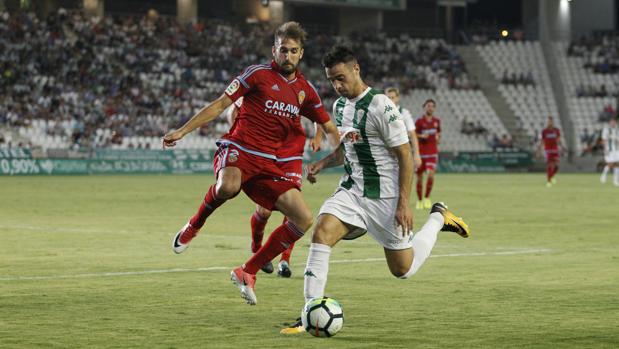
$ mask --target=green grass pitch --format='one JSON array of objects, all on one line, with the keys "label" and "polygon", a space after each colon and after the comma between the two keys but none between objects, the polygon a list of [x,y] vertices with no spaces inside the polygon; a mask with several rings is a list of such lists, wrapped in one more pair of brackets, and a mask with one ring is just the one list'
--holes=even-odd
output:
[{"label": "green grass pitch", "polygon": [[[306,334],[289,337],[279,335],[280,324],[297,318],[302,305],[303,271],[311,233],[298,242],[292,257],[293,278],[285,279],[259,273],[256,287],[258,306],[247,306],[229,279],[229,270],[249,258],[249,218],[255,206],[243,195],[227,203],[212,216],[185,254],[173,255],[170,240],[197,207],[213,180],[212,176],[167,176],[0,177],[0,348],[448,348],[619,348],[619,188],[601,184],[594,174],[558,174],[558,185],[546,189],[544,174],[438,174],[432,199],[446,202],[455,213],[464,217],[472,229],[472,238],[463,239],[452,233],[441,233],[432,256],[414,278],[400,281],[389,274],[381,249],[368,235],[353,242],[342,242],[334,249],[326,293],[344,305],[345,327],[336,337],[321,340]],[[305,185],[304,194],[314,213],[335,188],[337,175],[323,175],[315,186]],[[414,211],[416,230],[425,220],[428,212]],[[282,217],[276,213],[269,222],[268,230],[280,224]]]}]

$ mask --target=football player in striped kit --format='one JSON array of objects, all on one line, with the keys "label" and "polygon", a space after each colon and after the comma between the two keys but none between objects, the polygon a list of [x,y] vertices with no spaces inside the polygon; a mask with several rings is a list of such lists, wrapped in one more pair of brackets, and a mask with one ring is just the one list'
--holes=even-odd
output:
[{"label": "football player in striped kit", "polygon": [[[383,248],[390,272],[396,277],[406,279],[416,273],[429,256],[441,230],[454,232],[463,237],[469,237],[469,228],[463,220],[451,213],[443,203],[435,203],[431,210],[430,217],[418,233],[412,234],[413,216],[409,203],[413,172],[413,164],[407,131],[397,107],[385,94],[366,85],[361,78],[359,65],[352,50],[342,46],[335,46],[322,58],[327,77],[341,97],[335,102],[333,112],[342,143],[333,153],[315,163],[308,165],[308,180],[313,183],[320,170],[344,164],[345,172],[335,193],[325,201],[321,208],[314,229],[304,276],[304,296],[306,300],[324,296],[332,247],[341,239],[354,239],[368,232]],[[304,329],[299,320],[295,324],[281,330],[283,334],[303,333]]]}]

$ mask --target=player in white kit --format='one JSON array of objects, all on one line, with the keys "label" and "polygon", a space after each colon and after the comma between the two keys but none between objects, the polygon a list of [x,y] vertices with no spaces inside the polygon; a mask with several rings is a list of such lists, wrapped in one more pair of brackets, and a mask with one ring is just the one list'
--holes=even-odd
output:
[{"label": "player in white kit", "polygon": [[421,166],[422,162],[419,151],[419,145],[416,132],[415,131],[415,121],[410,111],[402,106],[400,103],[400,90],[394,87],[390,87],[385,89],[385,93],[392,101],[396,105],[404,123],[406,127],[407,132],[409,136],[410,145],[413,153],[413,161],[415,169],[419,168]]},{"label": "player in white kit", "polygon": [[[410,190],[414,171],[408,135],[400,114],[394,103],[384,94],[367,86],[361,78],[359,65],[352,51],[344,46],[335,46],[322,58],[328,79],[341,97],[334,104],[334,115],[342,144],[336,151],[319,161],[308,166],[308,180],[313,183],[322,169],[343,164],[346,172],[334,194],[326,200],[320,210],[314,230],[305,272],[304,296],[306,300],[323,296],[327,279],[331,249],[340,239],[354,239],[368,232],[383,248],[389,269],[395,277],[405,279],[415,274],[429,256],[441,230],[454,232],[463,237],[469,237],[469,229],[462,219],[454,216],[442,202],[433,205],[429,219],[418,233],[412,234],[413,218],[409,203]],[[299,318],[292,326],[282,329],[281,334],[291,334],[304,332]]]},{"label": "player in white kit", "polygon": [[602,183],[606,183],[607,175],[610,169],[613,169],[613,182],[615,186],[619,186],[619,129],[617,126],[617,122],[616,118],[612,118],[607,125],[606,124],[602,131],[602,141],[604,145],[604,157],[605,165],[600,180]]}]

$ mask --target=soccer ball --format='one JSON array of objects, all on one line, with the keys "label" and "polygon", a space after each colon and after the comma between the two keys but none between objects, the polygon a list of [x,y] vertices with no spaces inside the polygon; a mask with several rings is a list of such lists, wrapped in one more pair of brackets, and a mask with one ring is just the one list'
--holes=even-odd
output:
[{"label": "soccer ball", "polygon": [[330,337],[335,335],[343,326],[343,319],[344,321],[342,306],[335,300],[328,297],[310,299],[302,309],[301,318],[302,324],[306,331],[316,337]]}]

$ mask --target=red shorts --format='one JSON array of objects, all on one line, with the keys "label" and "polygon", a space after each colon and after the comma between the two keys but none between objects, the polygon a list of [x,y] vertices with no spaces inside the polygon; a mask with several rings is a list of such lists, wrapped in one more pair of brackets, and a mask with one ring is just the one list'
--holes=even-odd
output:
[{"label": "red shorts", "polygon": [[303,163],[301,159],[297,160],[293,160],[284,162],[278,162],[279,168],[283,171],[285,176],[290,180],[298,184],[300,188],[302,184],[303,172]]},{"label": "red shorts", "polygon": [[221,169],[227,167],[237,167],[241,172],[241,188],[252,201],[267,209],[273,210],[276,201],[280,195],[293,188],[300,189],[300,185],[288,178],[275,160],[252,154],[244,151],[232,144],[222,144],[215,153],[214,160],[214,171],[216,176]]},{"label": "red shorts", "polygon": [[548,163],[552,162],[553,163],[559,163],[560,159],[559,153],[557,152],[553,152],[551,153],[547,152],[545,153],[546,157],[546,162]]},{"label": "red shorts", "polygon": [[420,167],[419,167],[417,171],[418,173],[423,172],[427,170],[436,170],[436,168],[438,161],[438,154],[430,155],[423,155],[422,153],[421,157],[422,163]]}]

